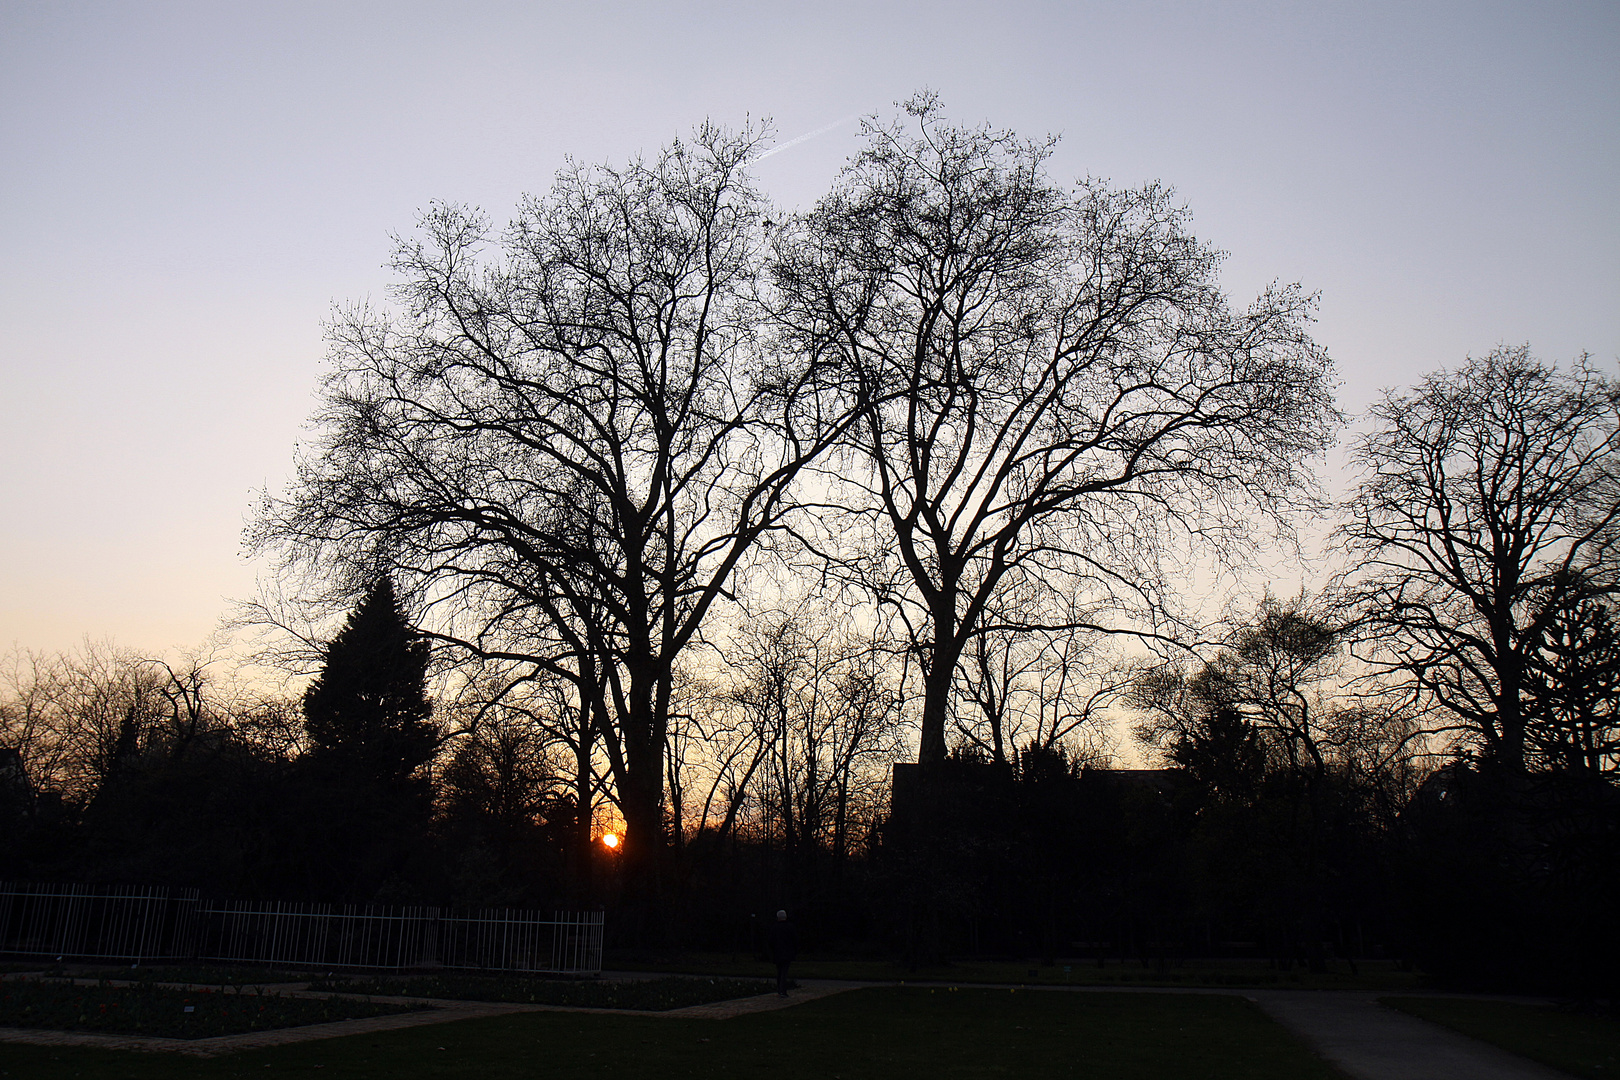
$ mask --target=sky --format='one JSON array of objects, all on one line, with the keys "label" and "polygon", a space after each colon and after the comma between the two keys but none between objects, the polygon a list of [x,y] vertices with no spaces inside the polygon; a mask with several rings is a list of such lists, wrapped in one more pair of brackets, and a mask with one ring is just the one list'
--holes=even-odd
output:
[{"label": "sky", "polygon": [[153,653],[196,648],[269,569],[244,557],[240,536],[260,492],[286,483],[323,368],[322,324],[335,304],[386,297],[390,245],[432,200],[478,205],[503,222],[523,192],[543,193],[565,159],[623,162],[711,119],[733,126],[769,118],[781,143],[827,128],[759,163],[761,185],[786,208],[808,208],[857,147],[855,116],[893,114],[895,102],[932,87],[952,120],[1060,136],[1053,175],[1168,183],[1191,209],[1195,234],[1229,253],[1222,280],[1239,303],[1275,279],[1321,291],[1317,336],[1339,363],[1342,407],[1358,413],[1381,392],[1504,343],[1529,343],[1540,357],[1565,362],[1584,351],[1611,373],[1620,359],[1620,4],[1612,3],[1039,3],[407,3],[37,3],[0,0],[0,647],[60,651],[94,638]]}]

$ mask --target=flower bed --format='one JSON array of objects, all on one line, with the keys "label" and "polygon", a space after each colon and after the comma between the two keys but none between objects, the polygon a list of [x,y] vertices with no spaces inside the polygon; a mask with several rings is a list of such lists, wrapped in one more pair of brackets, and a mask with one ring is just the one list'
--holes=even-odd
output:
[{"label": "flower bed", "polygon": [[31,979],[0,982],[0,1026],[181,1038],[201,1038],[383,1015],[413,1010],[422,1006],[356,1000],[295,998],[269,994],[174,990],[150,986],[75,985],[69,982]]},{"label": "flower bed", "polygon": [[179,983],[234,987],[281,983],[303,982],[313,977],[312,972],[253,967],[238,967],[211,965],[187,965],[155,966],[142,965],[125,968],[111,968],[89,971],[78,977],[146,982]]}]

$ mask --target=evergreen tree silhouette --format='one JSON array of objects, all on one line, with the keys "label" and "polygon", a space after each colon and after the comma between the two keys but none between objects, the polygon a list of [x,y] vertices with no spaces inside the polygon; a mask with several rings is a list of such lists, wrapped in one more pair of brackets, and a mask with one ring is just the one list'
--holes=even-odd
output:
[{"label": "evergreen tree silhouette", "polygon": [[1266,748],[1255,724],[1230,705],[1220,705],[1178,737],[1169,748],[1167,755],[1171,762],[1185,771],[1206,798],[1251,805],[1260,797],[1267,774]]},{"label": "evergreen tree silhouette", "polygon": [[432,704],[425,689],[429,648],[402,614],[390,579],[380,578],[327,647],[324,669],[303,695],[303,710],[312,753],[355,780],[385,788],[397,788],[409,782],[433,756],[439,735],[431,722]]},{"label": "evergreen tree silhouette", "polygon": [[302,762],[309,789],[312,830],[307,838],[307,890],[354,900],[407,900],[420,892],[412,880],[423,876],[419,866],[430,829],[433,792],[425,767],[434,756],[439,738],[426,688],[429,646],[404,617],[390,579],[380,577],[326,649],[324,668],[305,693],[302,704],[310,747]]}]

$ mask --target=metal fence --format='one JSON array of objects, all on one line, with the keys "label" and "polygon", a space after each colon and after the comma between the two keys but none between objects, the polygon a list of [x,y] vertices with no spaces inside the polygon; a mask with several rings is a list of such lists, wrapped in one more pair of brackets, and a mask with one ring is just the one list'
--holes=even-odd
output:
[{"label": "metal fence", "polygon": [[515,909],[445,909],[421,906],[311,904],[295,902],[201,901],[196,891],[141,887],[0,883],[0,953],[32,957],[150,961],[187,959],[290,967],[400,969],[429,967],[556,974],[596,974],[602,968],[603,912],[545,912]]},{"label": "metal fence", "polygon": [[135,960],[168,960],[188,958],[195,954],[200,903],[198,891],[154,886],[120,886],[73,884],[0,883],[0,951],[30,957]]},{"label": "metal fence", "polygon": [[439,921],[439,954],[442,965],[451,968],[556,972],[561,973],[598,973],[601,967],[604,921],[602,912],[558,912],[549,920],[538,918],[538,912],[514,909],[480,909],[445,914]]},{"label": "metal fence", "polygon": [[345,905],[236,901],[212,905],[205,913],[207,927],[199,958],[212,961],[258,963],[297,967],[400,969],[437,966],[437,930],[440,912],[437,908],[384,905]]}]

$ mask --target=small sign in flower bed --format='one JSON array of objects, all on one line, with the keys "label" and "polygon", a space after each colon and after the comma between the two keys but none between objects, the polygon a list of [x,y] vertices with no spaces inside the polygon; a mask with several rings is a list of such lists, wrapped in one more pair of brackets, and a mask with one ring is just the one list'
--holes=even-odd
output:
[{"label": "small sign in flower bed", "polygon": [[415,1010],[423,1006],[333,998],[321,999],[283,997],[272,993],[227,993],[210,990],[179,990],[150,986],[75,985],[69,982],[31,979],[0,982],[0,1026],[178,1038],[202,1038],[376,1016]]},{"label": "small sign in flower bed", "polygon": [[310,990],[441,999],[527,1003],[574,1007],[661,1011],[763,994],[775,988],[764,980],[729,978],[669,977],[648,980],[593,982],[449,974],[417,977],[345,979],[337,978],[318,979],[310,984]]}]

